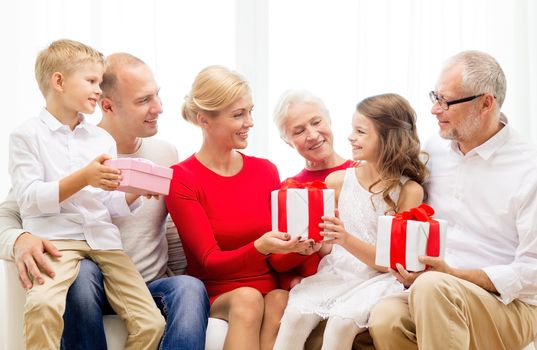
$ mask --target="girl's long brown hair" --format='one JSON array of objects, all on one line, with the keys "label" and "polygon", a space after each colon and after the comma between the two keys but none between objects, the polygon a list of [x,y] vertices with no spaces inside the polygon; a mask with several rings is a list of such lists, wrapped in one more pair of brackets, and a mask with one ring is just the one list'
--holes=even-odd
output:
[{"label": "girl's long brown hair", "polygon": [[395,188],[402,185],[400,181],[401,176],[406,176],[422,186],[429,174],[428,170],[420,157],[428,158],[427,154],[421,151],[420,144],[416,128],[416,114],[407,100],[397,94],[389,93],[366,98],[357,105],[357,112],[368,118],[372,121],[379,136],[379,151],[377,168],[381,177],[369,187],[369,191],[374,193],[371,188],[382,181],[387,184],[382,191],[375,194],[381,194],[383,199],[388,205],[390,211],[397,212],[397,205],[389,194]]}]

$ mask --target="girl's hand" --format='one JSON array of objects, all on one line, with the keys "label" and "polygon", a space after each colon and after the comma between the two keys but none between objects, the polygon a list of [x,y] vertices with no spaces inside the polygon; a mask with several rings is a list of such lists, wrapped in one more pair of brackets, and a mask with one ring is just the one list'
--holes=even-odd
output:
[{"label": "girl's hand", "polygon": [[324,241],[323,240],[322,245],[319,251],[319,255],[322,257],[326,256],[326,255],[330,254],[333,246],[332,244],[328,243],[330,241]]},{"label": "girl's hand", "polygon": [[335,212],[336,217],[330,217],[324,216],[320,219],[328,223],[320,223],[319,227],[324,230],[319,234],[322,236],[330,240],[322,241],[326,244],[333,244],[346,245],[349,234],[345,229],[343,222],[340,219],[338,209]]},{"label": "girl's hand", "polygon": [[291,238],[290,234],[276,231],[269,231],[255,241],[254,240],[254,245],[259,252],[263,254],[278,253],[282,254],[294,252],[299,253],[303,253],[307,255],[312,254],[314,247],[313,240],[309,239],[304,241],[299,241],[298,237]]}]

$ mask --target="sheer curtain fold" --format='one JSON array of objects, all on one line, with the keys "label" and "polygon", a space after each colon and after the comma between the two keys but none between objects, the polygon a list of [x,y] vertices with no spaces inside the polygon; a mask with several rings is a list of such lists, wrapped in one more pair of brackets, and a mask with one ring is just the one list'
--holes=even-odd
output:
[{"label": "sheer curtain fold", "polygon": [[[181,103],[198,71],[209,64],[222,64],[242,72],[252,83],[255,106],[255,123],[248,153],[269,158],[279,166],[282,177],[293,175],[303,166],[302,160],[281,139],[271,120],[272,111],[280,94],[288,88],[299,87],[310,89],[322,98],[331,112],[336,148],[345,158],[350,156],[347,138],[352,114],[358,101],[370,95],[386,92],[396,92],[406,97],[417,111],[420,137],[424,140],[437,131],[436,121],[430,115],[430,103],[426,94],[434,87],[442,62],[458,51],[472,49],[487,51],[498,59],[508,77],[508,90],[504,110],[513,126],[537,144],[537,123],[532,115],[537,109],[537,35],[537,3],[532,0],[375,0],[281,0],[254,2],[243,0],[202,0],[193,2],[128,0],[54,1],[27,0],[5,2],[0,15],[3,48],[0,68],[4,82],[0,86],[0,94],[3,98],[3,127],[1,131],[0,163],[7,169],[9,133],[24,119],[34,116],[44,103],[35,83],[33,68],[36,53],[55,39],[67,37],[87,43],[107,54],[118,51],[127,51],[144,59],[153,69],[160,84],[164,110],[160,120],[159,136],[175,144],[184,159],[199,147],[200,133],[197,128],[183,121],[180,115]],[[5,196],[9,187],[9,176],[5,170],[0,178],[4,184],[0,189],[0,196]],[[90,119],[97,123],[101,115],[98,110]]]},{"label": "sheer curtain fold", "polygon": [[[325,1],[296,0],[290,3],[281,1],[270,2],[269,17],[270,48],[269,65],[271,80],[269,86],[269,105],[274,105],[283,88],[297,85],[314,91],[325,101],[332,115],[336,149],[344,156],[351,156],[346,138],[355,104],[367,96],[385,92],[399,93],[408,99],[418,113],[418,131],[423,142],[437,131],[436,119],[430,115],[431,104],[426,94],[434,87],[443,62],[458,51],[474,49],[485,51],[493,55],[504,68],[508,82],[507,98],[503,108],[513,126],[528,137],[532,142],[537,143],[537,123],[530,117],[537,107],[536,91],[537,81],[537,11],[535,2],[530,0],[513,1],[505,0],[436,0],[432,1],[406,0],[353,1],[349,0],[331,1],[329,9],[324,8]],[[278,160],[283,176],[291,175],[300,168],[296,158],[288,157],[281,159],[277,157],[286,147],[275,132],[270,135],[270,157]],[[300,55],[299,50],[293,48],[288,39],[304,33],[318,33],[320,30],[333,35],[315,35],[317,53]],[[335,69],[345,70],[349,73],[334,86],[327,87],[321,73]],[[333,43],[335,35],[345,38],[345,47],[338,47],[339,51],[325,52],[334,48]],[[307,75],[309,67],[316,67],[320,72],[317,79],[310,77],[297,81],[296,77]],[[297,19],[292,15],[307,7],[308,15]],[[292,74],[278,74],[283,68]],[[348,25],[342,33],[341,21]],[[284,57],[291,51],[291,59]],[[351,58],[350,63],[341,57]],[[307,60],[307,64],[299,64],[303,60]]]}]

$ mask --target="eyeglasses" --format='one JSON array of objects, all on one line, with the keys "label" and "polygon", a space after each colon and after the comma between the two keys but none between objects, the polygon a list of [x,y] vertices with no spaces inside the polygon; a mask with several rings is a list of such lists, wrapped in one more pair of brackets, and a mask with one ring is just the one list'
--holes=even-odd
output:
[{"label": "eyeglasses", "polygon": [[432,103],[434,104],[438,102],[440,106],[443,110],[448,110],[451,105],[453,105],[470,101],[471,101],[486,94],[484,93],[483,93],[476,95],[459,99],[448,101],[442,96],[437,94],[435,91],[430,91],[429,96]]}]

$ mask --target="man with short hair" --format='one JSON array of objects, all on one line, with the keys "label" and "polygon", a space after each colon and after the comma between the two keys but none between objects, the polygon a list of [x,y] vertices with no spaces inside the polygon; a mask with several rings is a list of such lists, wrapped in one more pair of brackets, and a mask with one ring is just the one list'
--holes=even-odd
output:
[{"label": "man with short hair", "polygon": [[[207,295],[202,282],[190,276],[173,276],[167,268],[168,250],[165,227],[167,212],[165,202],[161,199],[146,201],[137,213],[130,217],[113,219],[113,223],[119,227],[124,250],[130,257],[143,277],[157,305],[166,319],[166,327],[160,349],[204,349],[209,307]],[[117,143],[118,157],[146,158],[160,165],[169,166],[178,162],[177,150],[170,144],[152,137],[158,132],[157,121],[162,111],[162,105],[158,94],[159,88],[149,67],[141,59],[125,53],[117,53],[107,57],[107,65],[101,86],[103,92],[100,101],[103,117],[100,126],[111,134]],[[69,290],[64,318],[65,324],[62,342],[62,349],[106,349],[106,344],[102,316],[112,312],[105,295],[101,272],[91,260],[82,260],[79,276]],[[56,256],[58,250],[49,242],[21,229],[17,205],[11,196],[0,207],[0,257],[15,260],[23,286],[31,288],[32,282],[42,283],[41,271],[49,275],[54,274],[44,257],[44,252]]]},{"label": "man with short hair", "polygon": [[431,175],[427,188],[429,202],[436,212],[435,217],[448,220],[445,260],[437,257],[421,257],[420,261],[430,267],[426,271],[419,273],[406,272],[400,265],[392,272],[397,279],[410,288],[408,294],[383,300],[372,310],[370,317],[370,332],[377,349],[521,349],[532,341],[537,334],[537,150],[522,140],[508,124],[507,120],[500,110],[505,97],[506,83],[503,71],[494,58],[484,52],[466,51],[456,55],[449,60],[441,74],[435,91],[429,93],[433,103],[432,112],[438,119],[441,139],[436,137],[428,145]]}]

